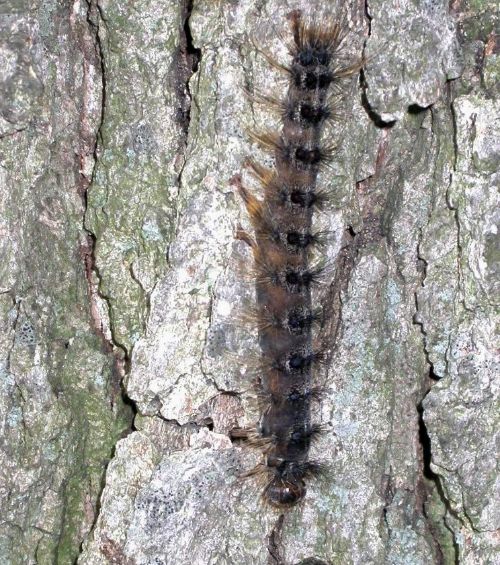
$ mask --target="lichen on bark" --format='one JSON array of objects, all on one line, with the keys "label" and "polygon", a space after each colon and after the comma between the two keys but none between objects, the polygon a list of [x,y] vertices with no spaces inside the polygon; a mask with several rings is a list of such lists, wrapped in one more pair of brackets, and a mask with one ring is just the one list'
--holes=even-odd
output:
[{"label": "lichen on bark", "polygon": [[[7,509],[0,547],[1,562],[71,563],[80,551],[79,563],[246,563],[265,564],[492,563],[497,559],[498,491],[494,444],[498,439],[498,381],[495,377],[495,329],[498,288],[498,202],[493,187],[498,184],[498,49],[493,34],[494,2],[392,1],[342,3],[350,30],[346,45],[349,58],[368,57],[362,74],[344,85],[340,120],[328,133],[340,146],[323,181],[333,199],[321,222],[332,234],[326,246],[330,277],[313,298],[330,314],[319,336],[329,349],[329,364],[317,378],[329,391],[315,413],[327,430],[311,453],[325,462],[328,473],[309,485],[306,503],[282,516],[261,503],[259,481],[240,477],[259,461],[259,452],[229,439],[234,426],[255,425],[259,410],[252,398],[251,373],[258,350],[255,328],[237,321],[253,301],[248,248],[233,235],[248,220],[229,183],[247,155],[270,159],[249,141],[247,128],[279,127],[279,118],[243,95],[244,88],[282,96],[287,79],[269,65],[268,53],[286,65],[287,13],[296,8],[328,17],[333,9],[325,0],[281,2],[142,1],[134,3],[101,1],[60,6],[57,1],[34,6],[16,2],[1,28],[6,36],[2,112],[2,228],[10,239],[2,245],[6,268],[2,283],[2,395],[4,476],[0,479]],[[116,442],[131,421],[125,402],[135,407],[134,432]],[[109,457],[104,491],[100,482]]]},{"label": "lichen on bark", "polygon": [[76,559],[80,545],[95,520],[104,471],[119,437],[130,425],[131,413],[122,402],[112,351],[99,335],[98,320],[92,318],[85,264],[89,251],[83,223],[85,192],[93,169],[93,153],[100,117],[102,84],[94,31],[88,21],[89,6],[77,4],[11,2],[0,17],[2,41],[2,64],[1,139],[2,278],[1,287],[2,352],[1,367],[1,492],[0,561],[6,564],[31,563],[71,563]]}]

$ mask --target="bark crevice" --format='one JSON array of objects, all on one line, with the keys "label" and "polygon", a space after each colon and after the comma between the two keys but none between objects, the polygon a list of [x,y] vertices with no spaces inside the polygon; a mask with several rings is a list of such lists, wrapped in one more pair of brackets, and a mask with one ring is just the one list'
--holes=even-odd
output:
[{"label": "bark crevice", "polygon": [[442,537],[437,530],[435,520],[431,517],[426,509],[426,504],[430,495],[429,488],[425,486],[425,480],[432,485],[431,488],[435,488],[439,498],[446,513],[442,516],[442,524],[449,533],[452,543],[454,554],[454,561],[455,565],[459,565],[460,561],[460,548],[455,529],[447,522],[447,515],[451,516],[460,523],[464,524],[458,515],[451,507],[450,503],[447,498],[442,485],[440,476],[432,470],[431,463],[432,457],[431,446],[431,442],[423,416],[424,412],[423,401],[429,390],[425,394],[422,400],[417,407],[419,418],[419,442],[421,451],[422,465],[422,482],[419,486],[424,500],[423,505],[422,513],[427,522],[427,527],[434,544],[435,551],[441,558],[438,563],[446,563]]}]

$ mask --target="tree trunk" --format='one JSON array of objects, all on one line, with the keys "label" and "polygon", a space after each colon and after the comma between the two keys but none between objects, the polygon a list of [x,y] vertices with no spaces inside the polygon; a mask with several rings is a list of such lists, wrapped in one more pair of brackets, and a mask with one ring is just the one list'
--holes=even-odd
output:
[{"label": "tree trunk", "polygon": [[238,0],[34,2],[12,0],[0,14],[2,42],[1,155],[2,309],[0,531],[0,563],[161,564],[489,564],[500,560],[497,457],[499,399],[495,361],[499,259],[497,183],[499,158],[498,49],[494,36],[495,2],[374,0],[339,4],[349,30],[343,52],[352,63],[366,56],[365,69],[344,81],[338,108],[341,117],[329,127],[327,139],[338,146],[330,167],[321,173],[321,184],[332,196],[328,208],[314,219],[330,233],[324,252],[328,265],[325,282],[314,291],[313,300],[327,315],[317,338],[326,345],[328,362],[315,377],[327,392],[312,414],[325,430],[310,452],[327,470],[309,485],[304,503],[283,512],[263,503],[259,477],[241,478],[263,458],[260,450],[229,436],[234,427],[255,427],[260,415],[251,380],[259,354],[256,327],[246,322],[255,295],[249,247],[234,237],[239,226],[249,229],[249,219],[230,182],[250,155],[262,164],[273,160],[249,139],[248,129],[280,128],[280,115],[244,96],[244,89],[282,97],[287,89],[286,77],[269,59],[288,65],[289,15],[294,8],[325,23],[336,13],[328,0],[283,2]]}]

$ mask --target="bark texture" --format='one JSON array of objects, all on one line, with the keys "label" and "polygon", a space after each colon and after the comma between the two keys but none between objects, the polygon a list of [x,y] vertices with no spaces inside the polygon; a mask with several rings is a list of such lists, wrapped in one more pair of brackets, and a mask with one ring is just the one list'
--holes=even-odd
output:
[{"label": "bark texture", "polygon": [[331,314],[319,337],[329,346],[329,363],[317,380],[329,389],[314,416],[327,429],[311,451],[329,467],[326,475],[310,485],[304,504],[284,514],[262,504],[259,481],[239,477],[259,461],[260,453],[228,439],[232,426],[253,426],[259,417],[249,377],[258,352],[256,328],[237,321],[254,299],[253,284],[243,271],[252,261],[245,243],[234,239],[237,225],[248,227],[247,215],[229,183],[249,154],[263,162],[269,158],[250,142],[246,128],[279,127],[279,117],[243,96],[244,87],[283,97],[287,81],[264,57],[267,52],[286,65],[287,14],[298,7],[323,19],[335,10],[327,1],[144,0],[34,1],[9,0],[0,10],[0,229],[1,233],[0,498],[0,563],[163,564],[487,564],[499,562],[500,497],[497,464],[499,404],[498,354],[499,240],[498,183],[500,155],[499,90],[500,62],[494,33],[498,20],[494,1],[378,0],[344,3],[350,30],[346,48],[355,60],[363,53],[369,58],[364,72],[346,84],[341,119],[327,135],[339,145],[331,170],[321,174],[321,183],[333,193],[333,202],[321,221],[332,234],[326,249],[330,267],[328,280],[312,298]]}]

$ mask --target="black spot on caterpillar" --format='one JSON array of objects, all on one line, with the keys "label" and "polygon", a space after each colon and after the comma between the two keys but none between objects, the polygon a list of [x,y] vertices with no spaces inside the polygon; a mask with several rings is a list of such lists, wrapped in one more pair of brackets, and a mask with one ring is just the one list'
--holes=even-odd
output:
[{"label": "black spot on caterpillar", "polygon": [[322,469],[321,465],[308,459],[311,441],[321,432],[321,427],[311,422],[311,402],[321,397],[322,390],[312,384],[313,369],[325,356],[313,347],[312,329],[323,314],[312,307],[311,288],[320,281],[325,265],[320,261],[312,261],[311,252],[319,248],[324,237],[323,233],[312,231],[312,216],[314,211],[322,208],[329,195],[317,187],[317,176],[330,162],[335,146],[321,142],[321,136],[326,122],[337,114],[329,93],[335,90],[339,80],[360,70],[361,62],[345,67],[340,64],[338,55],[346,32],[343,20],[331,23],[305,24],[297,11],[292,14],[293,43],[288,46],[291,59],[290,67],[285,67],[267,58],[277,68],[287,73],[289,78],[289,89],[283,101],[260,94],[250,95],[253,100],[279,110],[282,122],[282,132],[251,133],[252,139],[274,154],[275,166],[273,171],[249,159],[246,163],[247,167],[263,188],[263,199],[256,198],[243,184],[239,174],[233,180],[244,202],[254,230],[254,238],[239,229],[238,236],[252,247],[257,301],[254,317],[258,329],[261,354],[258,377],[261,418],[256,431],[235,430],[232,437],[246,437],[264,450],[265,462],[247,474],[266,473],[268,481],[263,493],[266,501],[277,507],[293,506],[306,496],[306,479],[316,476]]}]

